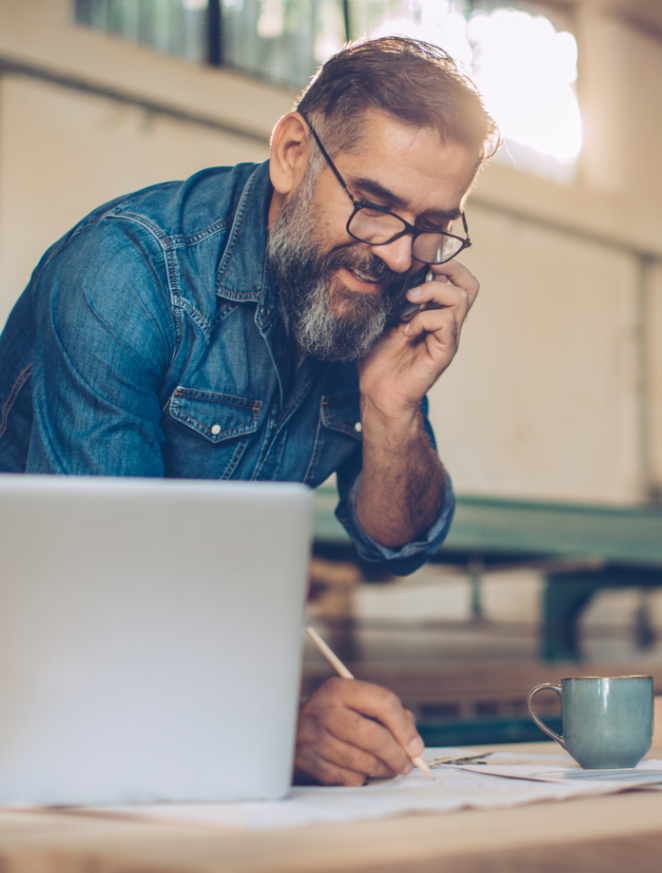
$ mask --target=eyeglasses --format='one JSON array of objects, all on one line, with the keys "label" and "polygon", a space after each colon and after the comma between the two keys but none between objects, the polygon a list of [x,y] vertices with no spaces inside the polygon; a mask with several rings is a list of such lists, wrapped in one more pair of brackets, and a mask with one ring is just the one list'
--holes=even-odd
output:
[{"label": "eyeglasses", "polygon": [[412,258],[422,263],[433,265],[443,264],[456,256],[463,250],[471,246],[465,214],[460,214],[466,236],[463,238],[445,231],[414,227],[397,215],[374,204],[356,200],[350,193],[344,180],[328,154],[313,127],[306,119],[311,132],[322,154],[339,182],[347,194],[354,207],[346,226],[347,233],[358,241],[374,246],[388,245],[406,234],[412,235]]}]

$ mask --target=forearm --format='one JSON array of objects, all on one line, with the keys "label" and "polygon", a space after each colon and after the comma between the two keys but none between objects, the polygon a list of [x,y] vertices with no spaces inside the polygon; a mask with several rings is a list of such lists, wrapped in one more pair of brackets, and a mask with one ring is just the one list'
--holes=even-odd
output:
[{"label": "forearm", "polygon": [[445,473],[426,432],[422,415],[418,409],[404,420],[384,421],[364,406],[362,419],[363,425],[363,470],[356,505],[358,520],[367,534],[383,545],[396,548],[421,537],[435,521],[442,507]]}]

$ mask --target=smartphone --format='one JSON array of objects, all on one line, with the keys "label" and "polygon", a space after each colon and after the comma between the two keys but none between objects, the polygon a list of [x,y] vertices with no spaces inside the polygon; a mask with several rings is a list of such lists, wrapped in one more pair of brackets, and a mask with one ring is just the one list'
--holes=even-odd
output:
[{"label": "smartphone", "polygon": [[400,310],[399,317],[400,322],[408,322],[420,311],[425,307],[425,304],[420,304],[406,301]]}]

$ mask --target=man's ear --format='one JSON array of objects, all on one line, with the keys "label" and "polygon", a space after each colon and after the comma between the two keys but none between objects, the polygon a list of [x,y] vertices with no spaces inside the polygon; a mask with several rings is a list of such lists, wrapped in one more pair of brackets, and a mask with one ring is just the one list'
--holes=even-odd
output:
[{"label": "man's ear", "polygon": [[292,112],[281,118],[274,129],[271,142],[270,168],[270,177],[276,193],[284,198],[297,188],[303,179],[310,155],[308,140],[309,127],[300,112]]}]

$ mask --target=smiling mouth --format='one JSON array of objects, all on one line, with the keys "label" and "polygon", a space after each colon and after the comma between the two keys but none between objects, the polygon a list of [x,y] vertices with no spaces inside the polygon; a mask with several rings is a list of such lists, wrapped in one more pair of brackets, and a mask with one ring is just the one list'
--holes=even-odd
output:
[{"label": "smiling mouth", "polygon": [[356,278],[360,281],[376,285],[381,283],[379,281],[369,274],[365,273],[358,269],[345,266],[346,269]]}]

